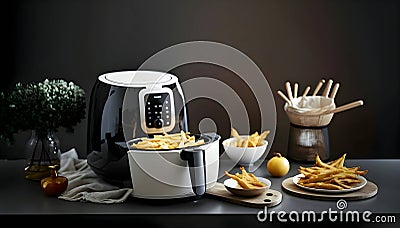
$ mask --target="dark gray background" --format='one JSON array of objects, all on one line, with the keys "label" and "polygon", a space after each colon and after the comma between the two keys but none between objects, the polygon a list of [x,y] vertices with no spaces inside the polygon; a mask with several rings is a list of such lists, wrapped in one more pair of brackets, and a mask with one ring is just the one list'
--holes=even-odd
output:
[{"label": "dark gray background", "polygon": [[[18,82],[27,82],[52,78],[62,78],[73,81],[85,88],[88,104],[91,89],[98,76],[105,72],[120,70],[135,70],[151,55],[169,46],[187,41],[204,40],[219,42],[235,47],[251,58],[260,68],[269,82],[276,100],[277,116],[277,130],[271,151],[278,151],[286,155],[289,123],[282,107],[284,103],[275,92],[283,89],[286,81],[299,82],[301,92],[308,84],[314,88],[320,78],[331,79],[341,84],[336,101],[338,105],[363,98],[365,106],[335,115],[329,127],[332,158],[346,152],[349,158],[400,158],[398,148],[400,111],[398,103],[399,91],[399,4],[395,1],[330,1],[326,0],[234,1],[171,1],[43,0],[19,1],[3,1],[1,17],[2,38],[2,76],[1,89],[8,89]],[[235,89],[246,103],[246,109],[254,114],[250,120],[252,131],[256,130],[260,121],[255,99],[251,92],[235,74],[223,68],[207,64],[189,64],[172,70],[182,81],[201,75],[215,78],[228,84]],[[200,119],[207,116],[214,119],[223,138],[228,137],[230,125],[222,108],[209,100],[198,100],[189,104],[190,128],[196,127]],[[61,128],[57,135],[61,140],[63,151],[75,146],[81,157],[86,157],[86,119],[76,126],[74,135],[67,133]],[[16,137],[16,144],[10,147],[1,141],[0,157],[11,159],[21,157],[25,140],[29,137],[29,132],[20,132]]]}]

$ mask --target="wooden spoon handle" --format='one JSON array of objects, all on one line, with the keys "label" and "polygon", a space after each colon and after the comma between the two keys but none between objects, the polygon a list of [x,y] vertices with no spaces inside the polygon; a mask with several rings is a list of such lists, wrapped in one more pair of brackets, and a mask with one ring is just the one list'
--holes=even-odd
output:
[{"label": "wooden spoon handle", "polygon": [[335,99],[335,97],[339,88],[340,84],[338,83],[336,83],[332,90],[331,94],[330,94],[329,98],[334,99]]},{"label": "wooden spoon handle", "polygon": [[277,94],[278,92],[278,96],[279,94],[281,96],[283,100],[284,100],[291,106],[292,106],[292,102],[286,97],[282,91],[278,90]]},{"label": "wooden spoon handle", "polygon": [[334,80],[330,79],[327,84],[324,91],[323,90],[322,96],[327,97],[328,97],[331,87],[333,83],[333,81]]},{"label": "wooden spoon handle", "polygon": [[325,80],[323,79],[321,80],[320,80],[315,89],[312,95],[313,96],[315,96],[321,88],[322,86],[325,82]]},{"label": "wooden spoon handle", "polygon": [[285,83],[288,97],[291,102],[293,99],[293,97],[291,87],[290,82],[287,82]]},{"label": "wooden spoon handle", "polygon": [[364,105],[363,104],[363,100],[358,100],[360,101],[355,101],[338,107],[332,110],[330,110],[324,113],[324,114],[328,114],[342,112],[356,107]]},{"label": "wooden spoon handle", "polygon": [[302,98],[300,102],[302,103],[305,98],[310,90],[312,88],[309,86],[308,85],[303,93]]}]

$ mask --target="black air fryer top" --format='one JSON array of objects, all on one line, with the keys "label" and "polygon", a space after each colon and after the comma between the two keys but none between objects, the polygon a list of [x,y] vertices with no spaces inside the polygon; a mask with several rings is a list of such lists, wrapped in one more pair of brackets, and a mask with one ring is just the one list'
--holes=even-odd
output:
[{"label": "black air fryer top", "polygon": [[[145,87],[132,87],[117,85],[112,82],[108,83],[103,80],[97,80],[94,85],[91,94],[89,106],[87,141],[87,160],[89,165],[95,173],[107,181],[115,185],[122,187],[132,187],[128,158],[126,153],[128,150],[126,141],[138,137],[152,137],[141,129],[139,121],[140,121],[138,94]],[[187,126],[186,110],[185,110],[183,97],[178,92],[173,92],[173,98],[177,107],[182,107],[176,112],[177,118],[176,125],[171,132],[178,132],[181,130],[188,131]],[[129,89],[129,110],[124,105],[124,100],[127,89]],[[173,91],[176,91],[176,84],[164,85]],[[131,134],[127,140],[126,137],[129,132]]]}]

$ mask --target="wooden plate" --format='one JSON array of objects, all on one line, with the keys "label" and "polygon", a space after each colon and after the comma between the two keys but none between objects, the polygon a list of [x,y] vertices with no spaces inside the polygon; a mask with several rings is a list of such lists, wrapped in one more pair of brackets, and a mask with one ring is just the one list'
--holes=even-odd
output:
[{"label": "wooden plate", "polygon": [[206,195],[214,198],[223,200],[232,203],[256,208],[271,207],[278,205],[282,200],[282,193],[276,190],[272,189],[268,189],[263,193],[257,196],[251,197],[247,197],[236,195],[228,191],[225,187],[223,183],[217,182],[214,186],[206,191]]}]

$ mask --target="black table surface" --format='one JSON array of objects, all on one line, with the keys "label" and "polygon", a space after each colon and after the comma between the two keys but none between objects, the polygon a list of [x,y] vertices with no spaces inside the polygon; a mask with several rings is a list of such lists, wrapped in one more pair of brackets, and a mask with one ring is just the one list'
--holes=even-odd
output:
[{"label": "black table surface", "polygon": [[[40,188],[39,182],[24,179],[23,174],[24,160],[0,160],[0,215],[4,216],[11,215],[101,215],[191,215],[227,215],[231,216],[238,215],[249,215],[255,220],[260,208],[254,208],[218,200],[207,195],[196,201],[188,200],[169,201],[165,203],[141,200],[131,197],[123,203],[111,204],[103,204],[84,202],[72,202],[45,195]],[[346,159],[345,166],[360,166],[362,170],[367,168],[368,172],[365,176],[368,180],[374,182],[378,187],[378,193],[371,198],[360,200],[347,201],[347,209],[359,211],[368,210],[374,213],[400,213],[400,198],[398,194],[400,166],[400,159]],[[329,208],[336,209],[336,201],[307,199],[288,194],[281,189],[281,184],[284,179],[298,173],[297,169],[299,165],[309,166],[311,164],[302,164],[291,162],[291,169],[286,176],[279,178],[269,176],[265,164],[261,165],[253,174],[271,179],[272,184],[271,188],[282,192],[283,198],[280,204],[267,209],[269,210],[290,212],[295,211],[299,212],[312,210],[317,213],[328,210]],[[218,181],[223,182],[223,177]]]}]

